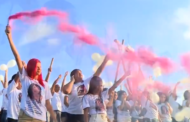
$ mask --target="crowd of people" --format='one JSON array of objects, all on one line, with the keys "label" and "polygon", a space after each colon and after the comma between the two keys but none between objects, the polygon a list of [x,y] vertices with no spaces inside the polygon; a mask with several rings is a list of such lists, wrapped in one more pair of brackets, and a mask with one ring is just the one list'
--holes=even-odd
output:
[{"label": "crowd of people", "polygon": [[105,67],[106,64],[110,57],[107,55],[102,63],[94,74],[89,78],[84,81],[83,76],[81,69],[74,69],[70,74],[70,81],[66,85],[65,82],[68,72],[65,73],[61,86],[57,85],[62,76],[60,74],[58,77],[50,88],[48,84],[49,77],[51,73],[51,66],[48,70],[45,80],[43,80],[41,69],[41,62],[37,59],[30,59],[27,64],[22,61],[12,39],[11,30],[10,26],[7,26],[5,31],[13,54],[17,63],[18,68],[18,72],[12,76],[11,80],[8,83],[8,70],[5,71],[5,80],[1,81],[3,86],[3,88],[0,94],[3,95],[2,109],[1,112],[1,122],[71,122],[177,122],[175,118],[176,113],[183,109],[183,107],[189,107],[190,103],[190,91],[187,90],[184,94],[184,100],[182,105],[176,102],[177,98],[176,90],[179,83],[178,82],[171,93],[158,92],[159,99],[160,98],[158,103],[153,102],[150,96],[151,93],[145,89],[145,90],[135,96],[122,90],[116,92],[115,89],[119,86],[121,82],[128,78],[128,72],[124,73],[122,77],[118,80],[109,88],[104,88],[102,80],[100,76]]}]

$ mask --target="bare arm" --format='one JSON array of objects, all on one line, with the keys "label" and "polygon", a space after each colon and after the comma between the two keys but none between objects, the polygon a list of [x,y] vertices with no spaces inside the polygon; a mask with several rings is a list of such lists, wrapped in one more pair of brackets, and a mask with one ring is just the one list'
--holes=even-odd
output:
[{"label": "bare arm", "polygon": [[100,76],[105,67],[107,62],[108,62],[109,59],[107,55],[106,56],[104,60],[97,70],[94,74],[94,76]]},{"label": "bare arm", "polygon": [[172,93],[172,97],[175,99],[177,96],[177,86],[181,83],[179,82],[175,85],[174,89]]},{"label": "bare arm", "polygon": [[52,94],[53,95],[55,91],[55,86],[59,80],[62,76],[60,74],[58,77],[54,82],[51,88],[51,92]]},{"label": "bare arm", "polygon": [[23,69],[22,61],[18,52],[12,40],[12,37],[11,30],[10,26],[7,26],[6,28],[6,32],[5,30],[8,39],[9,41],[10,46],[14,56],[17,63],[18,69],[21,74],[22,74],[22,67]]},{"label": "bare arm", "polygon": [[50,75],[52,70],[51,66],[49,69],[48,67],[48,72],[46,76],[45,81],[48,82],[49,80]]},{"label": "bare arm", "polygon": [[5,72],[4,83],[4,88],[7,88],[8,86],[8,68]]},{"label": "bare arm", "polygon": [[167,105],[169,109],[170,115],[172,114],[173,110],[169,103],[166,103],[166,105]]},{"label": "bare arm", "polygon": [[56,116],[51,105],[49,100],[46,100],[46,107],[51,116],[55,122],[58,122],[56,120]]},{"label": "bare arm", "polygon": [[120,107],[119,105],[118,108],[119,110],[123,110],[125,106],[125,100],[122,100],[121,103]]},{"label": "bare arm", "polygon": [[89,113],[88,115],[89,111],[89,108],[85,108],[84,111],[84,122],[89,122]]},{"label": "bare arm", "polygon": [[111,94],[115,89],[116,88],[120,85],[120,83],[128,76],[126,74],[122,76],[118,81],[114,83],[112,87],[109,89],[108,93]]},{"label": "bare arm", "polygon": [[65,85],[64,85],[63,89],[63,93],[66,94],[70,94],[71,93],[75,80],[73,75],[71,78],[71,81]]},{"label": "bare arm", "polygon": [[107,104],[105,105],[108,107],[112,107],[113,105],[114,98],[113,97],[109,97],[111,98],[109,99]]},{"label": "bare arm", "polygon": [[66,78],[68,74],[68,72],[66,72],[63,79],[61,87],[61,90],[63,93],[63,89],[65,84]]},{"label": "bare arm", "polygon": [[65,96],[64,99],[64,105],[68,107],[69,106],[68,97],[69,96]]}]

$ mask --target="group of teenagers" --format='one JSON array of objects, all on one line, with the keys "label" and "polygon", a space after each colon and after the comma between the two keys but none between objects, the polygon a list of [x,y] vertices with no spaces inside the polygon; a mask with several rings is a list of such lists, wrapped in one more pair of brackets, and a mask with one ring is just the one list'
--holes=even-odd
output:
[{"label": "group of teenagers", "polygon": [[175,114],[180,111],[184,107],[189,107],[190,99],[190,91],[187,90],[184,94],[185,99],[182,106],[176,102],[177,99],[176,90],[178,83],[175,87],[173,91],[167,94],[165,93],[159,92],[158,95],[160,99],[159,103],[154,103],[151,98],[151,93],[145,90],[141,92],[137,95],[129,94],[122,90],[116,92],[115,89],[119,86],[121,82],[128,78],[128,72],[125,72],[123,76],[116,81],[114,83],[110,88],[104,88],[102,80],[100,76],[105,67],[108,60],[109,60],[109,56],[107,55],[102,63],[94,74],[89,78],[83,81],[83,76],[82,71],[78,69],[74,69],[70,74],[70,80],[66,85],[65,82],[68,72],[65,73],[61,86],[58,85],[58,81],[62,78],[60,74],[56,80],[55,80],[50,88],[48,84],[49,77],[51,73],[51,66],[44,81],[42,77],[41,62],[37,59],[30,59],[27,64],[22,61],[12,39],[11,28],[10,26],[7,26],[5,31],[13,54],[15,58],[18,68],[18,72],[14,74],[9,82],[8,81],[7,71],[5,71],[5,79],[6,80],[2,81],[3,89],[0,93],[3,97],[2,107],[1,114],[1,122],[177,122],[175,119]]}]

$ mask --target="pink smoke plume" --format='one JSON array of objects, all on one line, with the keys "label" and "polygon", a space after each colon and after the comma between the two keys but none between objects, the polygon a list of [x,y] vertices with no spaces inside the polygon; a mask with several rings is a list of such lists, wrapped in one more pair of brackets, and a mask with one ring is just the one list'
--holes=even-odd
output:
[{"label": "pink smoke plume", "polygon": [[30,12],[20,12],[16,14],[12,15],[8,18],[9,22],[12,20],[24,20],[24,18],[28,18],[33,19],[40,18],[39,20],[41,20],[41,16],[42,17],[49,16],[53,16],[57,17],[62,20],[66,20],[67,18],[67,13],[65,12],[53,10],[47,10],[46,8],[42,8],[42,9]]},{"label": "pink smoke plume", "polygon": [[[64,33],[68,32],[73,34],[75,38],[75,40],[77,40],[73,42],[78,44],[81,43],[97,46],[101,49],[106,53],[110,55],[112,60],[117,61],[121,59],[125,61],[123,62],[134,62],[138,64],[142,63],[147,65],[151,67],[154,67],[154,65],[158,65],[164,72],[168,72],[172,71],[173,66],[173,62],[168,58],[164,57],[159,57],[157,56],[151,51],[147,48],[143,47],[139,48],[135,51],[130,50],[126,47],[117,42],[116,42],[121,52],[116,52],[105,47],[101,44],[100,39],[96,36],[90,33],[87,33],[87,30],[83,27],[69,23],[67,13],[65,12],[54,10],[41,9],[36,11],[28,12],[21,12],[16,14],[9,17],[9,21],[16,20],[26,21],[22,18],[28,18],[32,19],[32,20],[37,18],[38,21],[42,19],[47,16],[55,17],[58,20],[57,29]],[[143,81],[145,79],[142,72],[141,73],[137,73],[133,79],[130,79],[131,86],[132,88],[130,89],[136,89]],[[189,73],[190,71],[190,63],[185,62],[184,65],[189,67]],[[162,88],[160,84],[156,84],[161,87],[158,88]],[[133,94],[137,94],[135,90]],[[155,86],[150,86],[153,87]]]},{"label": "pink smoke plume", "polygon": [[59,21],[57,27],[60,31],[64,33],[67,32],[73,33],[76,38],[76,40],[80,40],[81,42],[86,44],[93,45],[97,46],[104,50],[105,53],[109,53],[111,55],[112,59],[119,60],[120,60],[121,56],[125,61],[138,62],[143,63],[152,67],[153,65],[158,64],[164,72],[165,71],[169,71],[172,66],[172,65],[169,59],[164,57],[156,57],[151,51],[146,48],[140,48],[135,52],[127,50],[127,48],[116,41],[116,42],[121,50],[123,52],[119,54],[115,52],[108,49],[105,49],[102,45],[99,38],[96,36],[92,34],[88,33],[86,33],[86,29],[82,27],[75,25],[70,24],[67,17],[67,13],[65,12],[54,10],[48,10],[44,8],[42,9],[30,12],[21,12],[16,14],[9,17],[9,21],[19,19],[23,21],[22,17],[23,18],[32,18],[30,19],[41,18],[47,16],[51,16],[56,17]]},{"label": "pink smoke plume", "polygon": [[78,40],[82,40],[81,41],[90,45],[94,45],[98,44],[98,38],[92,34],[88,34],[84,32],[86,30],[78,26],[70,24],[67,20],[68,19],[67,17],[67,13],[65,12],[53,10],[41,9],[39,10],[38,10],[30,12],[21,12],[16,14],[9,17],[9,21],[18,19],[24,21],[26,20],[26,18],[34,19],[39,18],[36,20],[38,20],[37,22],[42,19],[42,17],[48,16],[52,16],[55,17],[59,20],[59,24],[57,25],[59,30],[62,32],[70,32],[75,34]]},{"label": "pink smoke plume", "polygon": [[165,57],[161,57],[155,56],[157,55],[152,52],[152,51],[145,47],[141,47],[139,48],[135,51],[133,51],[127,48],[126,46],[122,45],[117,41],[115,41],[121,51],[121,53],[118,53],[116,56],[115,52],[111,51],[109,51],[110,56],[111,54],[111,59],[113,60],[117,60],[121,58],[127,62],[127,61],[131,62],[135,62],[139,64],[141,64],[141,63],[151,67],[154,68],[155,66],[159,66],[161,69],[163,74],[164,73],[170,73],[175,70],[175,65],[169,58]]},{"label": "pink smoke plume", "polygon": [[185,53],[187,54],[183,54],[181,57],[181,64],[185,70],[186,70],[189,75],[190,73],[190,53]]}]

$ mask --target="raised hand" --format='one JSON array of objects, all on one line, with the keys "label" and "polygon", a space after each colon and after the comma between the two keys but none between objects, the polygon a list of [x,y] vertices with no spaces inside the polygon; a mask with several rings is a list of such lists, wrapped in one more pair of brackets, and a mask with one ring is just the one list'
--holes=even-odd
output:
[{"label": "raised hand", "polygon": [[52,68],[50,68],[52,67],[48,68],[48,72],[52,72]]},{"label": "raised hand", "polygon": [[10,26],[6,26],[6,28],[5,32],[7,35],[11,34],[11,27]]},{"label": "raised hand", "polygon": [[68,71],[64,73],[66,74],[64,76],[65,78],[68,74]]},{"label": "raised hand", "polygon": [[61,79],[62,75],[60,75],[59,74],[58,79]]}]

